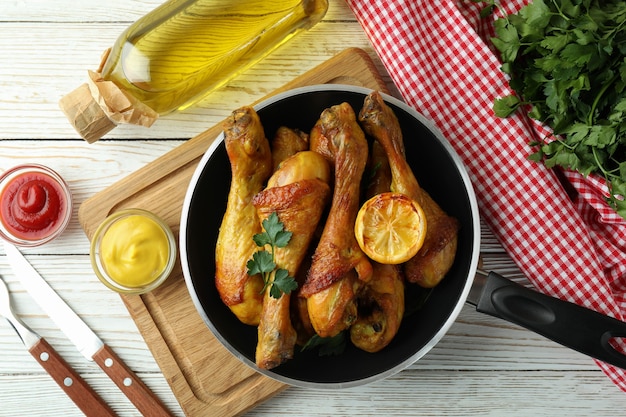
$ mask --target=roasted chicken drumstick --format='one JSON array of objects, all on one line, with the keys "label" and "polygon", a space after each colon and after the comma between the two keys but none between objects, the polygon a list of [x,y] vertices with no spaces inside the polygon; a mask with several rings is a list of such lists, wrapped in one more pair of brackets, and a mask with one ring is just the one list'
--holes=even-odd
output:
[{"label": "roasted chicken drumstick", "polygon": [[257,248],[253,240],[254,235],[262,231],[255,208],[252,204],[253,197],[264,188],[265,182],[272,173],[272,157],[269,144],[258,116],[251,107],[244,107],[234,111],[224,124],[225,144],[231,166],[232,178],[226,209],[218,235],[215,257],[216,261],[215,284],[222,300],[243,323],[254,325],[259,324],[263,297],[263,278],[259,275],[251,276],[247,274],[247,262]]},{"label": "roasted chicken drumstick", "polygon": [[[319,154],[309,151],[302,151],[282,162],[279,168],[269,180],[267,188],[255,196],[253,200],[260,222],[275,212],[286,230],[293,234],[287,246],[274,250],[276,267],[287,270],[291,277],[295,277],[306,254],[330,194],[330,172],[327,162]],[[260,368],[271,369],[292,358],[297,335],[290,318],[290,305],[291,295],[283,294],[278,298],[271,297],[269,285],[265,291],[260,321],[258,329],[258,339],[256,351],[256,363]]]},{"label": "roasted chicken drumstick", "polygon": [[310,138],[311,150],[318,152],[329,160],[334,171],[334,188],[330,210],[319,242],[314,254],[307,278],[301,290],[301,295],[307,298],[307,304],[310,320],[317,334],[322,337],[331,337],[348,328],[356,318],[356,294],[364,282],[370,279],[372,272],[371,263],[359,247],[354,234],[354,225],[359,206],[361,176],[367,163],[368,145],[364,134],[357,122],[355,113],[349,103],[342,103],[323,111],[318,122],[311,132]]},{"label": "roasted chicken drumstick", "polygon": [[359,116],[366,132],[379,142],[385,150],[390,164],[392,175],[391,191],[403,193],[420,204],[425,214],[428,226],[424,244],[418,253],[403,266],[407,281],[429,288],[437,285],[449,270],[455,258],[459,225],[456,219],[446,214],[427,192],[421,188],[405,158],[404,144],[401,129],[397,118],[391,108],[387,106],[378,92],[373,92],[366,97]]}]

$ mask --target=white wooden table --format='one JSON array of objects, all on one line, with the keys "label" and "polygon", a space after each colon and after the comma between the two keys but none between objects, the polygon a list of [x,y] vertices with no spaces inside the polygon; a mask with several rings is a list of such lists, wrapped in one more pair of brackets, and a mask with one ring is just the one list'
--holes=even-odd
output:
[{"label": "white wooden table", "polygon": [[[88,256],[88,241],[78,223],[76,211],[81,202],[223,119],[233,108],[253,102],[349,46],[363,48],[375,58],[373,50],[351,12],[341,0],[332,0],[329,12],[319,25],[285,46],[192,109],[163,118],[150,129],[121,126],[92,146],[80,139],[57,106],[58,99],[85,81],[87,69],[96,69],[101,54],[129,24],[160,4],[162,0],[1,0],[0,5],[0,171],[25,162],[43,163],[58,171],[68,182],[76,202],[72,224],[60,239],[41,248],[25,251],[32,263],[97,334],[116,351],[177,416],[184,414],[118,295],[101,286],[91,269]],[[332,392],[290,388],[248,413],[252,416],[501,416],[622,416],[626,407],[626,395],[616,388],[590,359],[516,326],[475,312],[468,305],[443,340],[421,360],[396,376],[367,386]],[[6,322],[0,320],[0,416],[77,416],[82,414],[24,349],[18,337]],[[86,361],[26,294],[11,271],[4,254],[0,252],[0,273],[8,282],[17,311],[25,322],[47,339],[121,416],[138,416],[138,412],[96,365]],[[499,245],[484,231],[483,249],[487,268],[524,280]]]}]

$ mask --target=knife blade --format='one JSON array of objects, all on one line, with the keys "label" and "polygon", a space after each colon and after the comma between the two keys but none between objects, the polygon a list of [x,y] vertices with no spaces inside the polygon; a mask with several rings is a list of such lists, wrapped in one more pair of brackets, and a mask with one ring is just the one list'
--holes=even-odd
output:
[{"label": "knife blade", "polygon": [[87,325],[64,301],[35,269],[14,244],[3,241],[5,252],[14,271],[22,285],[37,303],[76,347],[85,358],[96,363],[109,377],[144,416],[172,416],[168,410],[156,396],[136,375]]}]

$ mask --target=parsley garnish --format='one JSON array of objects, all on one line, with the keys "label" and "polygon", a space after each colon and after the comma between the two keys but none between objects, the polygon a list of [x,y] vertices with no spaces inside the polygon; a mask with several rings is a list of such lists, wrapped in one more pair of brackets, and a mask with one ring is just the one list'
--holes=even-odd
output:
[{"label": "parsley garnish", "polygon": [[317,348],[319,356],[334,356],[342,354],[345,350],[347,343],[345,332],[341,332],[334,337],[321,337],[318,335],[313,335],[301,349],[301,351]]},{"label": "parsley garnish", "polygon": [[277,299],[281,297],[283,293],[288,294],[299,286],[293,277],[290,277],[287,270],[278,268],[275,262],[275,249],[285,247],[290,241],[292,234],[291,232],[284,230],[284,224],[280,222],[277,214],[274,211],[268,218],[262,221],[264,232],[254,235],[253,239],[257,246],[264,248],[269,246],[270,250],[261,250],[254,253],[252,258],[247,263],[248,275],[262,274],[264,285],[262,292],[266,290],[271,284],[270,291],[270,296]]},{"label": "parsley garnish", "polygon": [[[604,177],[609,188],[608,202],[622,217],[626,218],[626,107],[626,8],[623,0],[535,0],[515,13],[495,20],[496,37],[491,41],[500,53],[503,71],[510,76],[510,85],[517,95],[499,98],[494,102],[494,113],[505,118],[519,109],[527,111],[529,116],[547,125],[555,135],[530,144],[535,150],[529,159],[543,163],[549,168],[557,166],[578,171],[583,175],[596,174]],[[496,0],[472,0],[485,4],[485,15],[497,7]]]}]

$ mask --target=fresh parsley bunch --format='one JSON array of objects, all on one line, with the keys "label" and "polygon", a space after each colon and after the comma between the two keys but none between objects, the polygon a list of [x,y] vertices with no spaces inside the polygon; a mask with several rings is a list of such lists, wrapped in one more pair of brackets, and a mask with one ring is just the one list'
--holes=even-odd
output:
[{"label": "fresh parsley bunch", "polygon": [[[501,54],[502,70],[510,76],[510,86],[518,94],[497,99],[494,105],[495,114],[504,118],[521,108],[528,110],[529,116],[540,121],[551,128],[555,136],[530,145],[537,147],[530,159],[543,162],[547,167],[559,166],[577,171],[584,175],[594,173],[605,177],[610,193],[607,203],[626,219],[626,91],[626,3],[622,0],[535,0],[518,12],[495,21],[496,36],[492,41]],[[484,11],[492,11],[496,0],[489,0]]]}]

